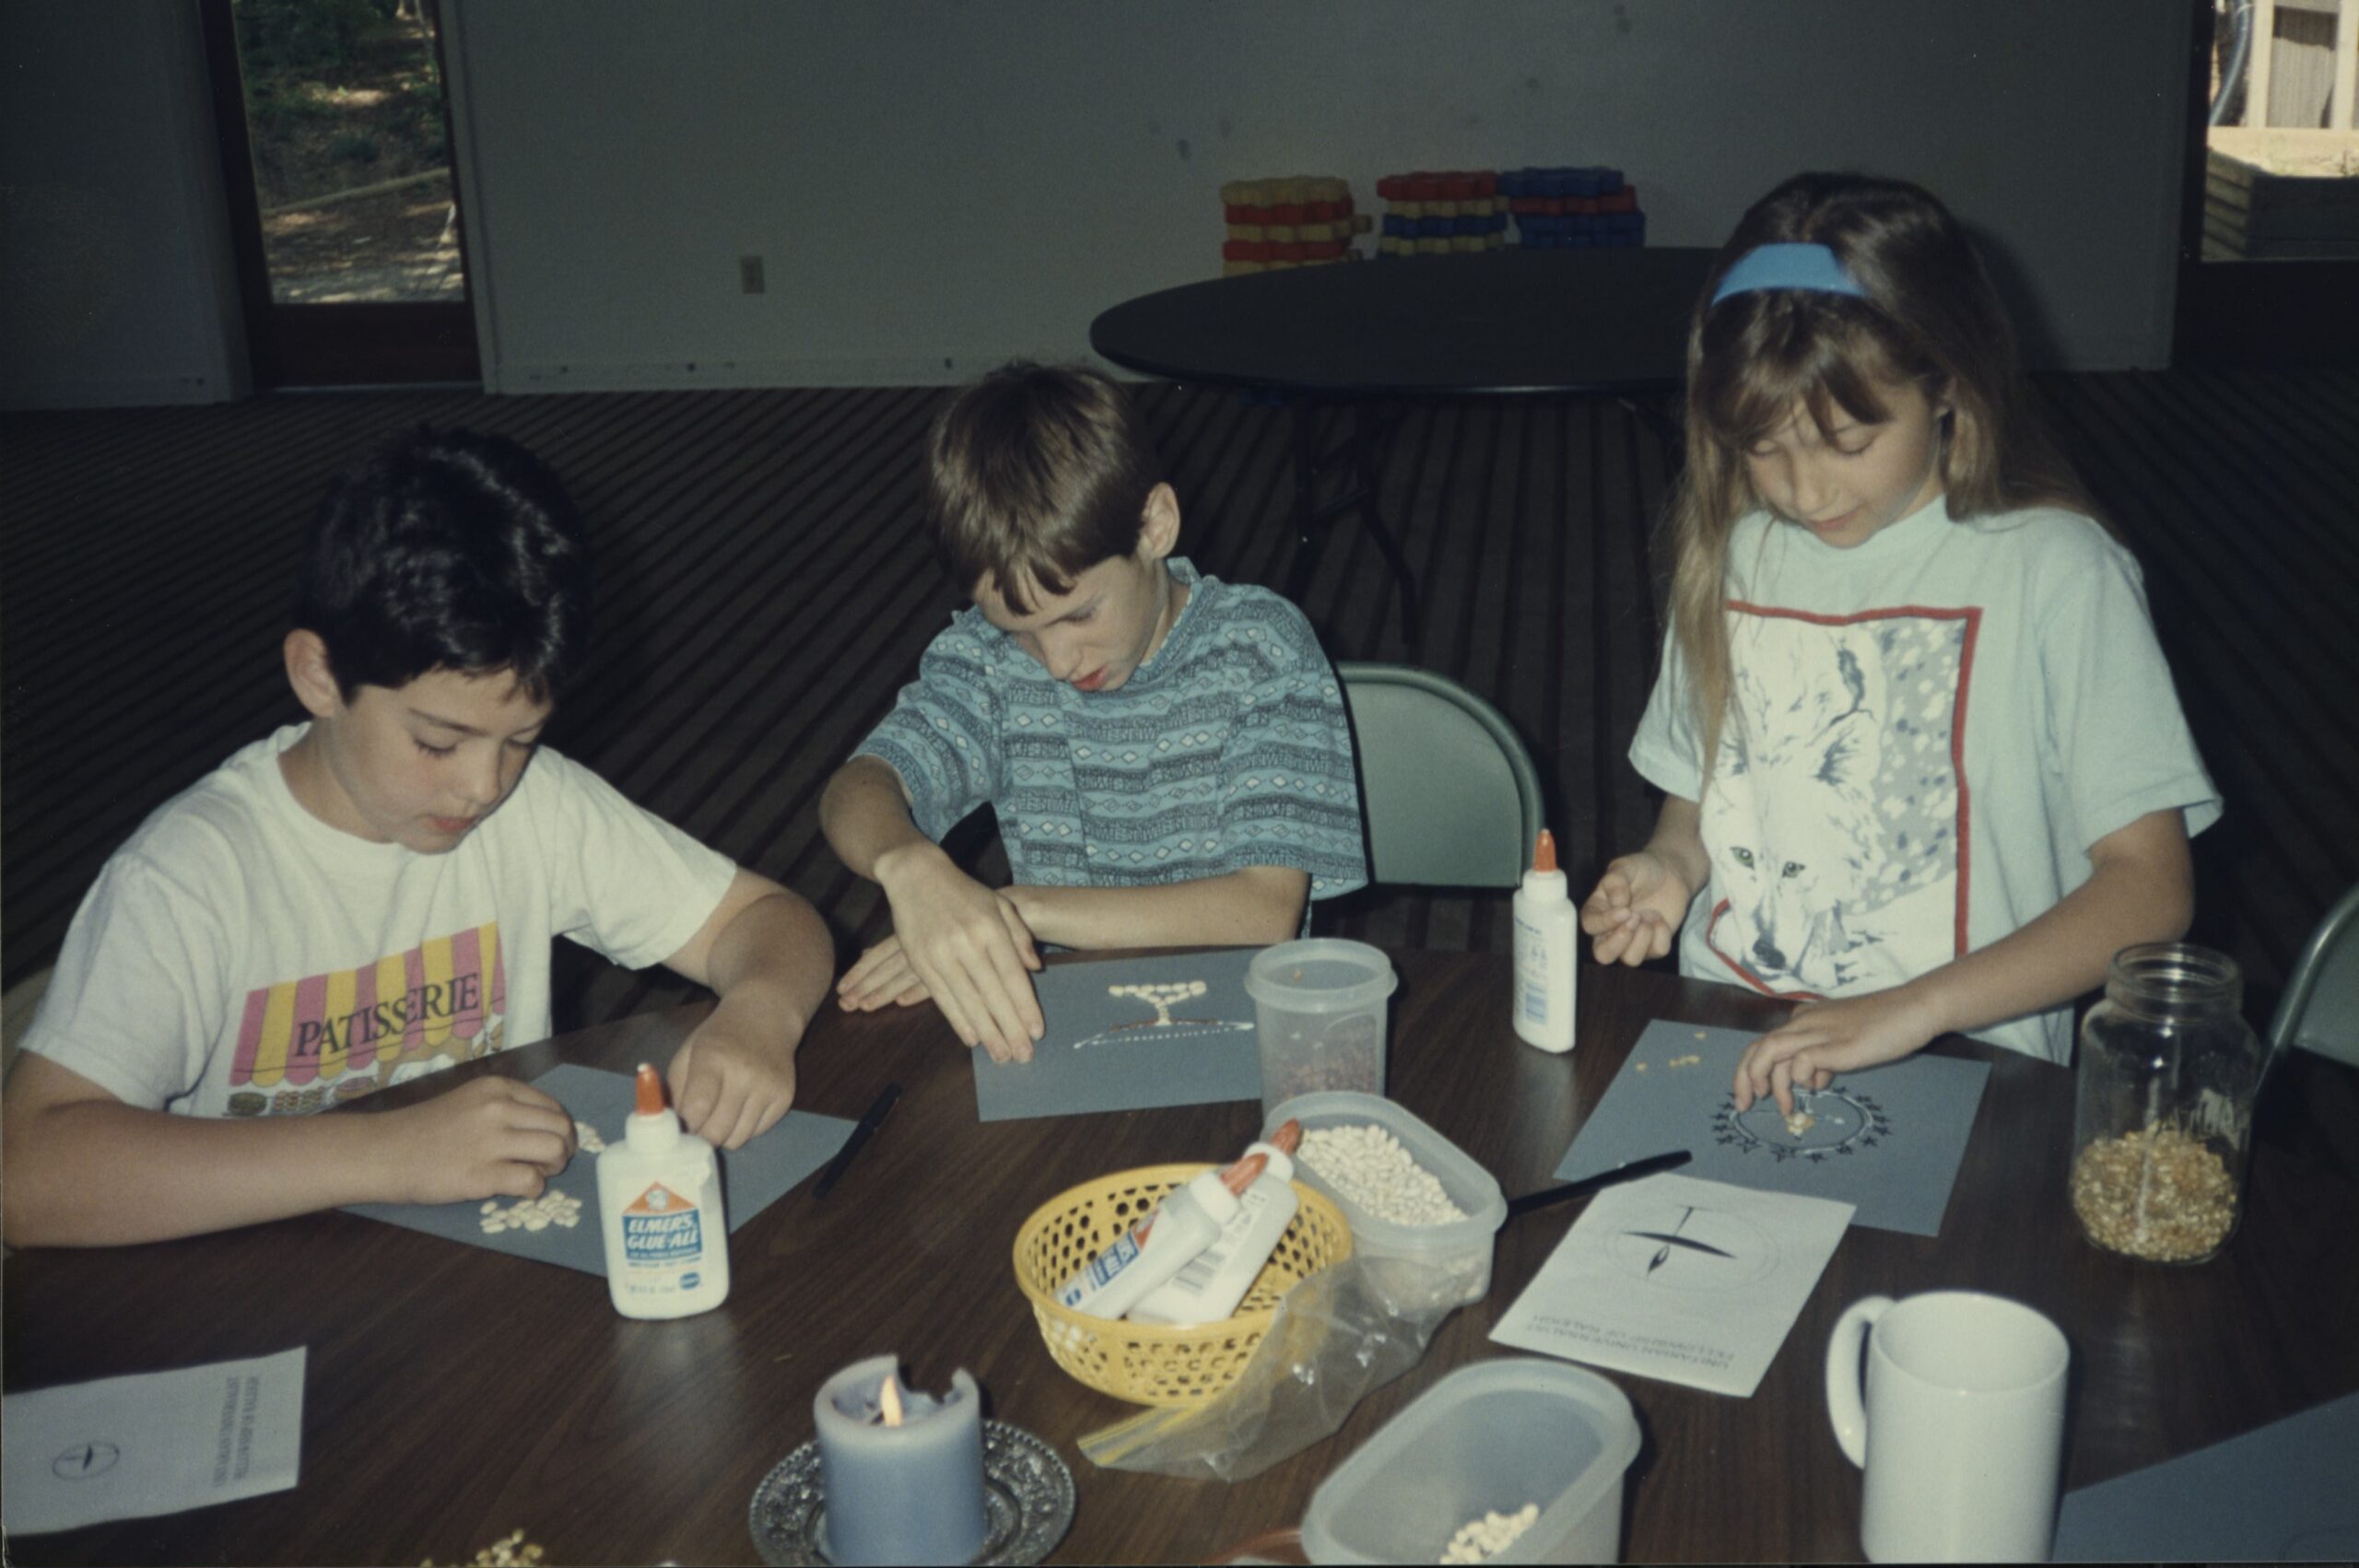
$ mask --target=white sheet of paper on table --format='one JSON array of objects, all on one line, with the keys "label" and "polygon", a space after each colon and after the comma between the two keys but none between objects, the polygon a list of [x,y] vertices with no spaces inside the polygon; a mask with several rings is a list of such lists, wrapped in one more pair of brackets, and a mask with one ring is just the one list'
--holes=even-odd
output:
[{"label": "white sheet of paper on table", "polygon": [[1851,1204],[1745,1188],[1666,1173],[1607,1189],[1595,1198],[1490,1336],[1496,1342],[1741,1397],[1755,1392],[1853,1217]]},{"label": "white sheet of paper on table", "polygon": [[268,1356],[76,1384],[6,1396],[5,1459],[0,1461],[6,1531],[13,1536],[66,1529],[108,1520],[147,1517],[292,1488],[298,1481],[307,1351],[299,1347]]}]

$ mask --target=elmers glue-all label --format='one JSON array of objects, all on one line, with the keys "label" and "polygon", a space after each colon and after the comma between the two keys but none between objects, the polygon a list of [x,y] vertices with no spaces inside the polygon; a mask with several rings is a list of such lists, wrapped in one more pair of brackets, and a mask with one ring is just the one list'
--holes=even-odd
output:
[{"label": "elmers glue-all label", "polygon": [[659,1183],[652,1184],[623,1210],[622,1222],[625,1258],[630,1265],[666,1268],[695,1265],[702,1260],[704,1243],[700,1213],[697,1206]]},{"label": "elmers glue-all label", "polygon": [[1060,1305],[1080,1311],[1083,1303],[1102,1290],[1140,1256],[1142,1247],[1133,1232],[1124,1232],[1059,1293]]}]

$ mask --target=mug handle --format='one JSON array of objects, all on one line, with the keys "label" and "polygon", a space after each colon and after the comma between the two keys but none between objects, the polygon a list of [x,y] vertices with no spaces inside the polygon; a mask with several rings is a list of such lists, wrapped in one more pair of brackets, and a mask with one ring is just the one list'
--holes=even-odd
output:
[{"label": "mug handle", "polygon": [[1854,1467],[1865,1468],[1867,1457],[1867,1417],[1861,1388],[1863,1340],[1870,1328],[1895,1305],[1893,1298],[1876,1294],[1854,1303],[1840,1317],[1829,1339],[1825,1377],[1828,1410],[1837,1444]]}]

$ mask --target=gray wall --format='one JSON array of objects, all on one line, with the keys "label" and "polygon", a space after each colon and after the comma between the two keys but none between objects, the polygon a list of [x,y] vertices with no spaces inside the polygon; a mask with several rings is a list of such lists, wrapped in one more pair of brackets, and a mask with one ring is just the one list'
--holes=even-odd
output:
[{"label": "gray wall", "polygon": [[[1090,317],[1121,298],[1216,272],[1222,180],[1296,171],[1344,174],[1369,208],[1376,177],[1400,168],[1617,163],[1640,185],[1656,244],[1714,245],[1751,197],[1802,167],[1860,167],[1924,180],[1989,238],[2049,362],[2089,368],[2162,365],[2170,345],[2188,6],[2167,0],[1345,0],[1101,5],[1075,0],[445,0],[451,85],[487,380],[496,390],[950,381],[1011,355],[1082,356]],[[245,370],[194,0],[14,0],[0,8],[0,194],[7,220],[0,299],[0,398],[18,405],[199,400],[234,394]],[[739,292],[737,256],[766,257],[768,293]]]},{"label": "gray wall", "polygon": [[245,354],[195,0],[11,0],[0,8],[0,404],[42,407],[206,402],[240,395],[245,387]]},{"label": "gray wall", "polygon": [[[643,0],[445,0],[487,374],[498,389],[945,381],[1012,355],[1083,356],[1093,314],[1130,296],[1216,273],[1221,181],[1291,171],[1343,173],[1369,208],[1376,177],[1397,169],[1600,162],[1621,165],[1640,187],[1654,244],[1716,245],[1750,199],[1801,168],[1863,168],[1926,181],[1991,240],[2048,361],[2088,368],[2165,364],[2174,286],[2188,6],[2164,0],[1221,0],[1114,6],[1067,0],[645,4]],[[740,292],[737,257],[765,256],[768,293]]]}]

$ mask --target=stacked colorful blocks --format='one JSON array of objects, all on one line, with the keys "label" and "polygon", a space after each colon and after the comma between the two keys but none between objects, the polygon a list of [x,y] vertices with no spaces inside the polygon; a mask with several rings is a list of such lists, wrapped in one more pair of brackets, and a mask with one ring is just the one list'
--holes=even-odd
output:
[{"label": "stacked colorful blocks", "polygon": [[1388,203],[1379,240],[1380,256],[1478,252],[1504,245],[1508,213],[1500,178],[1494,170],[1396,173],[1378,180],[1377,191]]},{"label": "stacked colorful blocks", "polygon": [[1220,189],[1227,228],[1222,252],[1225,276],[1277,268],[1340,262],[1351,257],[1350,238],[1371,228],[1367,216],[1355,214],[1348,183],[1339,177],[1292,176],[1226,182]]},{"label": "stacked colorful blocks", "polygon": [[1637,247],[1644,245],[1645,217],[1638,208],[1637,187],[1625,183],[1621,170],[1599,167],[1524,168],[1499,175],[1498,189],[1515,219],[1520,245],[1529,248]]}]

